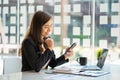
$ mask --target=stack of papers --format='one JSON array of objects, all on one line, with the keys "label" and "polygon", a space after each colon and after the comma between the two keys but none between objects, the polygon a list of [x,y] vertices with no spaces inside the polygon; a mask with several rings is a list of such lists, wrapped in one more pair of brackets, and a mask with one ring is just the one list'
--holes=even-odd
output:
[{"label": "stack of papers", "polygon": [[81,69],[85,66],[80,66],[79,63],[75,62],[74,62],[70,64],[68,63],[64,64],[60,66],[54,68],[56,69],[52,70],[47,70],[46,73],[49,74],[69,74],[74,75],[85,76],[96,77],[104,75],[111,73],[110,72],[102,70],[85,70],[81,71]]},{"label": "stack of papers", "polygon": [[83,71],[83,72],[71,70],[61,70],[55,69],[57,70],[52,70],[51,73],[55,73],[64,74],[70,74],[75,75],[88,76],[94,77],[103,76],[101,75],[109,74],[111,72],[99,71]]}]

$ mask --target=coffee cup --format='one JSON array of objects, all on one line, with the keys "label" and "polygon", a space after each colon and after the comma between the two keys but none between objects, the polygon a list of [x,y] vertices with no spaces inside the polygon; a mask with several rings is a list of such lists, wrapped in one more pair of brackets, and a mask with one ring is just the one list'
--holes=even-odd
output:
[{"label": "coffee cup", "polygon": [[78,59],[77,57],[77,62],[82,66],[86,65],[87,63],[87,57],[79,57]]}]

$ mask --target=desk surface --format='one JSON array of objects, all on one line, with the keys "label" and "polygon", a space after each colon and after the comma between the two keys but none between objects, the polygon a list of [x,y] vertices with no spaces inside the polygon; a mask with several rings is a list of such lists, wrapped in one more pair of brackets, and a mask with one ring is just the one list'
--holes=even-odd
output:
[{"label": "desk surface", "polygon": [[93,77],[81,76],[77,75],[63,74],[48,74],[44,73],[48,70],[42,70],[39,72],[38,73],[34,72],[29,72],[31,71],[27,72],[21,72],[9,74],[5,74],[0,76],[0,80],[81,80],[79,79],[86,80],[88,79],[93,80],[120,80],[120,65],[112,64],[109,66],[107,66],[107,72],[109,69],[110,73],[111,74],[107,74],[102,76],[97,77]]}]

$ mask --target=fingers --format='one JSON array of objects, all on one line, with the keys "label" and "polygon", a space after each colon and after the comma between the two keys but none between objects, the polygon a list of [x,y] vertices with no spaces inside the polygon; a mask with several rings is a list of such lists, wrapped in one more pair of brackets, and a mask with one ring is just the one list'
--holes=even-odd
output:
[{"label": "fingers", "polygon": [[66,49],[66,52],[70,52],[74,50],[72,48],[71,50],[68,46]]},{"label": "fingers", "polygon": [[65,60],[72,56],[73,56],[73,50],[69,51],[68,51],[63,55],[65,56]]},{"label": "fingers", "polygon": [[42,38],[44,39],[44,41],[49,38],[52,38],[50,36]]},{"label": "fingers", "polygon": [[45,42],[50,50],[52,50],[54,46],[54,42],[52,38],[47,38],[45,41]]}]

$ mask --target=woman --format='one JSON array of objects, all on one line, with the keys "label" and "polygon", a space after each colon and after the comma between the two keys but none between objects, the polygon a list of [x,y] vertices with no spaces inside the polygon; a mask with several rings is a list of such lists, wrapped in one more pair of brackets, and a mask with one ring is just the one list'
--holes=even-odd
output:
[{"label": "woman", "polygon": [[46,13],[41,11],[37,11],[34,15],[31,22],[30,27],[27,32],[26,36],[22,43],[21,49],[22,55],[22,71],[27,71],[34,70],[35,72],[39,72],[40,70],[48,67],[49,66],[53,68],[56,66],[60,65],[66,62],[68,62],[68,58],[73,55],[73,50],[67,51],[66,54],[63,55],[56,59],[55,56],[53,49],[54,45],[54,43],[53,39],[49,37],[49,35],[52,29],[52,17]]}]

